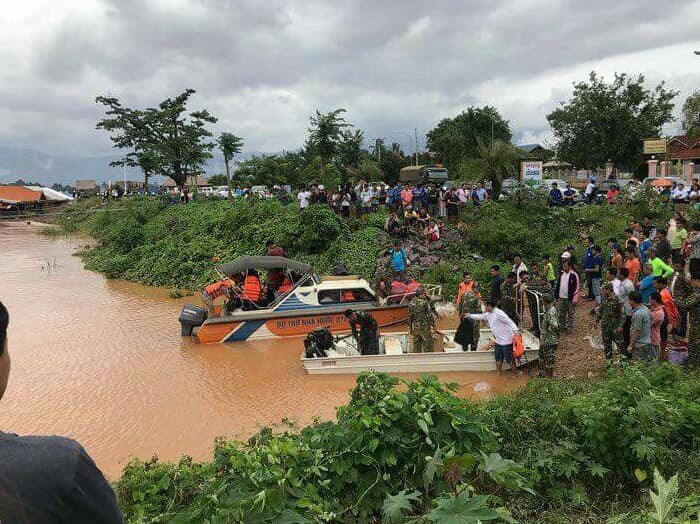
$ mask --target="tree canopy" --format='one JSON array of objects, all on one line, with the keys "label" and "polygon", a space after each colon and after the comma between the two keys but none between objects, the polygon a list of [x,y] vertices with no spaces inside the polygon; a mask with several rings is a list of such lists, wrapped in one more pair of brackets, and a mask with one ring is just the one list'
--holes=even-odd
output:
[{"label": "tree canopy", "polygon": [[512,136],[508,121],[504,120],[495,107],[489,106],[483,107],[470,107],[453,118],[445,118],[440,121],[437,126],[426,134],[428,150],[438,154],[444,164],[450,169],[456,169],[459,164],[467,159],[477,157],[478,139],[487,144],[497,140],[510,143]]},{"label": "tree canopy", "polygon": [[579,167],[588,168],[600,167],[610,160],[619,166],[633,171],[643,159],[643,139],[660,136],[664,124],[672,121],[673,100],[679,92],[666,89],[664,82],[649,90],[644,85],[644,75],[633,77],[624,74],[616,74],[612,83],[607,83],[595,73],[591,72],[588,81],[575,82],[572,98],[546,116],[556,137],[559,158]]},{"label": "tree canopy", "polygon": [[97,96],[96,103],[106,106],[106,116],[97,123],[97,129],[103,129],[109,132],[114,147],[124,152],[124,157],[110,164],[119,166],[123,165],[141,168],[146,179],[153,174],[169,176],[180,186],[184,185],[188,175],[195,174],[202,169],[206,161],[210,158],[214,144],[210,139],[213,135],[205,126],[218,120],[206,110],[188,111],[187,103],[196,90],[188,89],[176,97],[164,99],[157,108],[135,109],[124,107],[118,98],[109,96]]},{"label": "tree canopy", "polygon": [[700,136],[700,90],[696,91],[686,99],[682,109],[682,126],[683,130],[686,135],[695,137]]}]

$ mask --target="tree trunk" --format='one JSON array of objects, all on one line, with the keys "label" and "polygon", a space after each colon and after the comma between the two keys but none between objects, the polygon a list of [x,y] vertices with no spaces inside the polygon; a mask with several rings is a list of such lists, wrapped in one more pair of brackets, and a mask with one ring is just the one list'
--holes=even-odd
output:
[{"label": "tree trunk", "polygon": [[226,172],[226,177],[228,189],[228,195],[227,197],[230,201],[232,198],[232,194],[231,179],[230,174],[229,161],[228,157],[224,155],[225,164]]}]

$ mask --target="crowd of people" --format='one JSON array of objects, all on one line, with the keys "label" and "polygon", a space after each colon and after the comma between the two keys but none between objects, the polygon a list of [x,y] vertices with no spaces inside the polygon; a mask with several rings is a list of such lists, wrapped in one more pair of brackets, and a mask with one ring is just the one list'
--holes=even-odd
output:
[{"label": "crowd of people", "polygon": [[[555,350],[560,333],[573,333],[576,307],[583,301],[591,302],[591,311],[598,323],[605,357],[609,364],[613,363],[615,347],[620,357],[642,360],[669,359],[669,348],[680,354],[687,354],[690,364],[700,365],[700,317],[700,224],[694,224],[689,230],[684,218],[676,212],[666,228],[656,228],[649,216],[641,222],[631,222],[625,231],[623,240],[607,239],[609,254],[603,255],[603,248],[590,237],[584,241],[582,261],[578,262],[575,246],[569,244],[559,255],[557,272],[548,256],[544,256],[540,264],[533,261],[528,268],[520,256],[514,256],[510,270],[504,275],[498,264],[491,267],[491,281],[486,317],[481,317],[481,305],[477,287],[467,271],[457,293],[457,305],[462,323],[459,330],[466,341],[476,329],[472,320],[479,319],[504,323],[504,316],[494,310],[503,312],[512,322],[511,326],[522,325],[523,313],[528,310],[532,330],[540,339],[540,362],[548,376],[552,375]],[[495,357],[512,362],[510,345],[506,344]],[[475,343],[462,346],[475,350]]]}]

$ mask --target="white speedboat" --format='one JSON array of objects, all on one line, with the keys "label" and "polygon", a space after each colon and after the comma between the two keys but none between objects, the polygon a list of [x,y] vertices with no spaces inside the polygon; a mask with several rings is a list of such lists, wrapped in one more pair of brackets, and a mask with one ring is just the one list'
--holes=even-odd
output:
[{"label": "white speedboat", "polygon": [[[335,347],[325,351],[326,357],[307,358],[303,353],[301,360],[304,367],[309,374],[351,374],[369,371],[396,373],[468,371],[496,371],[494,350],[463,351],[462,346],[454,342],[455,330],[440,332],[444,339],[432,353],[412,353],[412,343],[410,335],[406,332],[392,332],[380,334],[379,355],[361,355],[358,351],[354,340],[350,336],[335,342]],[[522,331],[525,352],[516,363],[520,367],[539,358],[539,341],[530,331]],[[493,338],[489,329],[480,329],[479,349]]]}]

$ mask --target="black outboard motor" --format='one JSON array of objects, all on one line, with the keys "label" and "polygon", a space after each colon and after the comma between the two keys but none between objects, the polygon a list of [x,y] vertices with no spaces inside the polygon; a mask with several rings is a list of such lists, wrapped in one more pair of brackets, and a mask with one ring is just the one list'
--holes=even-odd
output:
[{"label": "black outboard motor", "polygon": [[207,318],[207,310],[199,306],[191,304],[185,304],[182,309],[179,317],[179,321],[181,325],[181,336],[191,336],[194,328],[202,325]]},{"label": "black outboard motor", "polygon": [[330,328],[327,327],[323,328],[318,328],[309,333],[304,341],[305,353],[306,358],[319,358],[326,357],[327,355],[326,351],[335,347]]}]

